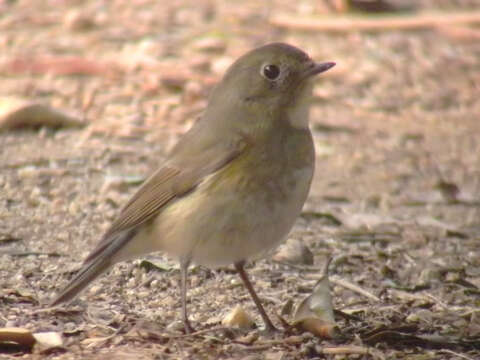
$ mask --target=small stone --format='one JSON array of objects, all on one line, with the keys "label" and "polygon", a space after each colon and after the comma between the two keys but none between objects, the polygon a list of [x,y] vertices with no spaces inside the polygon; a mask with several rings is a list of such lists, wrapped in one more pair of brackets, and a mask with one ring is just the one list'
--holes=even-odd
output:
[{"label": "small stone", "polygon": [[204,94],[203,88],[199,82],[193,81],[189,81],[185,86],[183,94],[185,104],[191,104],[198,100],[203,98]]},{"label": "small stone", "polygon": [[55,347],[59,347],[63,345],[63,341],[62,336],[60,333],[56,332],[41,332],[39,333],[34,333],[33,336],[35,339],[37,343],[37,345],[40,345],[43,349]]},{"label": "small stone", "polygon": [[432,266],[426,268],[421,271],[417,279],[417,285],[428,285],[434,283],[438,283],[442,281],[443,277],[441,269],[437,267]]},{"label": "small stone", "polygon": [[71,216],[74,216],[78,214],[81,210],[79,203],[79,202],[72,201],[68,206],[68,211]]},{"label": "small stone", "polygon": [[101,290],[102,287],[99,285],[94,285],[90,287],[89,292],[89,293],[93,295],[97,295]]},{"label": "small stone", "polygon": [[184,325],[182,321],[178,320],[174,320],[174,321],[167,325],[166,327],[167,331],[176,332],[182,332],[184,329]]},{"label": "small stone", "polygon": [[223,75],[228,68],[233,62],[233,59],[230,57],[226,57],[226,56],[218,59],[213,62],[212,67],[212,72],[217,75]]},{"label": "small stone", "polygon": [[273,260],[280,262],[285,262],[295,264],[312,265],[314,261],[314,257],[312,253],[308,247],[301,241],[297,239],[288,239],[286,243],[280,246],[276,253],[273,257]]},{"label": "small stone", "polygon": [[223,318],[222,323],[225,326],[243,328],[252,328],[255,324],[250,315],[238,304],[232,311]]},{"label": "small stone", "polygon": [[136,294],[139,299],[141,299],[148,298],[151,294],[151,292],[147,291],[138,291]]},{"label": "small stone", "polygon": [[203,55],[199,55],[197,56],[193,56],[189,59],[188,63],[190,68],[193,70],[201,72],[209,72],[211,67],[211,62],[209,57]]},{"label": "small stone", "polygon": [[91,16],[87,14],[82,12],[78,9],[73,9],[67,13],[64,19],[64,25],[67,30],[74,31],[83,31],[88,30],[94,27],[95,23]]},{"label": "small stone", "polygon": [[17,327],[17,322],[18,324],[17,320],[10,320],[12,319],[8,320],[4,325],[4,328],[8,328]]},{"label": "small stone", "polygon": [[113,176],[109,175],[104,178],[104,182],[100,191],[103,195],[113,191],[122,192],[126,192],[129,187],[139,185],[146,179],[142,176],[129,176],[125,175],[119,176]]},{"label": "small stone", "polygon": [[432,312],[428,310],[422,309],[421,309],[407,316],[406,321],[412,323],[424,322],[431,323],[433,318]]},{"label": "small stone", "polygon": [[32,166],[27,166],[20,168],[17,172],[18,177],[24,179],[29,178],[33,178],[37,176],[38,176],[38,170],[36,167]]}]

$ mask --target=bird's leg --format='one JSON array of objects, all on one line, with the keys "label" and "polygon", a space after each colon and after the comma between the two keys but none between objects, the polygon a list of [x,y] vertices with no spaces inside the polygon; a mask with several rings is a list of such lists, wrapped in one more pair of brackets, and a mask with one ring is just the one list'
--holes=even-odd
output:
[{"label": "bird's leg", "polygon": [[180,263],[181,277],[181,302],[182,308],[181,313],[185,331],[186,335],[195,332],[189,321],[187,313],[187,304],[186,306],[187,298],[187,278],[188,268],[190,264],[190,259],[182,259]]},{"label": "bird's leg", "polygon": [[242,280],[244,284],[251,296],[260,313],[265,325],[265,330],[268,332],[273,332],[277,330],[269,318],[262,305],[260,300],[257,295],[244,269],[245,261],[241,261],[234,264],[235,268]]}]

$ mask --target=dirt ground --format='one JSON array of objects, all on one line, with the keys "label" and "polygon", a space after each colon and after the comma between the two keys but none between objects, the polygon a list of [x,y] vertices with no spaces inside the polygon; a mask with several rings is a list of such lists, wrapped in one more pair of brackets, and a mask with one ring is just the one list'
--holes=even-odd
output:
[{"label": "dirt ground", "polygon": [[[63,336],[62,346],[25,348],[0,345],[0,359],[21,358],[81,359],[413,359],[480,359],[480,100],[480,29],[456,27],[331,33],[276,27],[269,20],[284,12],[298,17],[325,11],[321,1],[168,1],[18,1],[0,1],[0,97],[13,96],[75,113],[86,125],[73,128],[25,128],[0,132],[0,328],[19,327],[37,332],[57,332]],[[328,256],[334,257],[330,269],[333,301],[340,338],[324,339],[296,332],[266,336],[258,329],[242,330],[222,329],[221,320],[239,303],[261,325],[257,311],[233,269],[210,270],[194,266],[190,271],[189,310],[198,335],[183,336],[180,330],[179,264],[161,254],[151,254],[148,264],[140,260],[119,264],[69,305],[51,310],[46,304],[69,279],[143,179],[160,164],[170,148],[204,108],[209,91],[233,60],[252,48],[270,41],[285,41],[306,50],[314,59],[337,62],[338,66],[317,80],[311,125],[317,149],[316,172],[309,199],[289,238],[301,239],[314,255],[313,266],[289,265],[266,259],[247,266],[250,275],[274,322],[290,300],[297,304],[310,293]],[[419,1],[417,11],[479,11],[480,5],[474,1],[424,1]],[[332,355],[327,350],[347,348],[346,354]],[[354,347],[369,352],[355,354]],[[342,281],[357,288],[343,287]],[[322,16],[340,16],[332,12]]]}]

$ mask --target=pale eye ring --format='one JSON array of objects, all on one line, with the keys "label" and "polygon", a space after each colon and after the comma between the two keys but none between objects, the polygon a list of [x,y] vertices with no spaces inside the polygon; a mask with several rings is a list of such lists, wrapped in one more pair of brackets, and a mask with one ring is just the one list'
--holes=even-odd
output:
[{"label": "pale eye ring", "polygon": [[262,75],[269,80],[275,80],[279,77],[280,73],[280,69],[277,65],[273,64],[267,64],[262,67],[261,72]]}]

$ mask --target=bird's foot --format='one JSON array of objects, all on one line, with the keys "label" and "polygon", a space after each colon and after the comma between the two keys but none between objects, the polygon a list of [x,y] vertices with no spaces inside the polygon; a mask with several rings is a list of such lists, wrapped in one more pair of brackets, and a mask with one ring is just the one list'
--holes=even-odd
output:
[{"label": "bird's foot", "polygon": [[190,320],[185,320],[183,321],[185,334],[191,334],[195,332],[195,330],[191,325],[189,321]]}]

